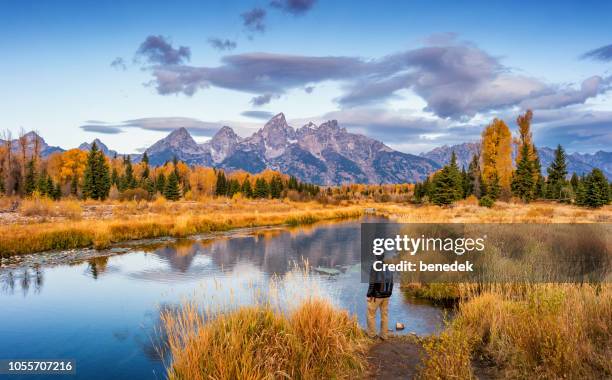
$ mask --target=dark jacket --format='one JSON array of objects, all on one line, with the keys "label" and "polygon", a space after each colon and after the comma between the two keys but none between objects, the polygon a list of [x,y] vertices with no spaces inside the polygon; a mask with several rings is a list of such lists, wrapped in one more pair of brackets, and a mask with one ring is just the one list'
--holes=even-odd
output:
[{"label": "dark jacket", "polygon": [[389,271],[375,271],[372,267],[370,271],[369,285],[367,295],[367,297],[382,298],[387,298],[392,295],[393,285],[393,273]]}]

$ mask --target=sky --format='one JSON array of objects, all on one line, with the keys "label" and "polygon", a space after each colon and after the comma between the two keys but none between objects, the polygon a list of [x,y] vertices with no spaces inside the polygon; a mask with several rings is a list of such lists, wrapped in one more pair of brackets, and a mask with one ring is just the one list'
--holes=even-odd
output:
[{"label": "sky", "polygon": [[537,146],[563,145],[569,152],[612,151],[612,10],[612,2],[564,1],[337,1],[315,0],[207,1],[6,1],[0,11],[0,130],[11,130],[14,137],[21,129],[38,131],[48,144],[69,148],[97,138],[121,153],[138,153],[176,128],[186,127],[199,143],[206,140],[225,124],[247,137],[277,112],[283,112],[293,127],[335,119],[349,131],[368,135],[406,153],[420,153],[438,146],[477,140],[484,126],[496,117],[502,119],[516,132],[516,116],[530,108],[534,113],[533,135]]}]

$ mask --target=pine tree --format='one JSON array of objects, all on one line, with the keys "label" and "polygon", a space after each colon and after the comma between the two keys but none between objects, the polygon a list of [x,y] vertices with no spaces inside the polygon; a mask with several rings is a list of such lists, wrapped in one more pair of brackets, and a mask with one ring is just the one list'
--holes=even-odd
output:
[{"label": "pine tree", "polygon": [[273,176],[270,182],[270,196],[273,198],[277,199],[281,197],[283,186],[281,178],[278,176]]},{"label": "pine tree", "polygon": [[478,199],[481,195],[481,179],[480,160],[478,155],[474,154],[468,168],[468,182],[469,180],[467,195],[475,195]]},{"label": "pine tree", "polygon": [[128,189],[132,189],[136,188],[136,180],[133,173],[133,168],[131,162],[131,158],[129,154],[124,160],[124,166],[125,168],[123,177],[121,180],[121,185],[119,188],[120,191],[124,191]]},{"label": "pine tree", "polygon": [[296,177],[294,176],[290,176],[288,183],[288,189],[292,190],[296,190],[298,187],[298,182]]},{"label": "pine tree", "polygon": [[40,195],[45,196],[49,195],[53,188],[49,190],[48,185],[48,181],[46,180],[50,179],[47,174],[47,173],[44,169],[41,174],[38,177],[38,179],[36,185],[36,190]]},{"label": "pine tree", "polygon": [[155,184],[156,191],[160,193],[160,194],[164,194],[165,192],[166,182],[166,178],[163,172],[160,171],[157,177]]},{"label": "pine tree", "polygon": [[108,198],[111,186],[110,170],[104,154],[102,151],[99,151],[97,156],[96,165],[96,175],[95,180],[96,192],[98,197],[97,199],[103,200]]},{"label": "pine tree", "polygon": [[113,168],[112,170],[111,181],[111,185],[115,185],[119,187],[119,177],[118,172],[116,168]]},{"label": "pine tree", "polygon": [[600,169],[594,168],[586,179],[586,196],[585,205],[591,207],[596,208],[601,207],[610,203],[610,191],[608,182],[602,171]]},{"label": "pine tree", "polygon": [[147,192],[150,199],[154,195],[155,194],[156,190],[155,184],[151,178],[147,178],[144,180],[143,187]]},{"label": "pine tree", "polygon": [[217,174],[216,188],[215,193],[216,196],[226,196],[228,192],[228,187],[227,180],[223,171],[219,171]]},{"label": "pine tree", "polygon": [[107,198],[111,187],[111,183],[108,166],[103,152],[98,150],[96,143],[94,142],[90,151],[88,154],[87,162],[84,174],[83,185],[83,197],[103,200]]},{"label": "pine tree", "polygon": [[253,192],[253,196],[256,198],[267,198],[269,194],[269,188],[267,183],[265,179],[258,177],[255,183],[255,188]]},{"label": "pine tree", "polygon": [[574,191],[575,192],[576,192],[579,181],[579,179],[576,173],[574,172],[573,171],[570,181],[570,183]]},{"label": "pine tree", "polygon": [[451,157],[450,163],[447,165],[434,175],[431,194],[431,200],[434,204],[441,205],[446,205],[462,198],[463,192],[463,182],[456,161],[456,156],[453,150]]},{"label": "pine tree", "polygon": [[232,179],[230,180],[229,180],[227,188],[228,188],[228,192],[227,193],[228,197],[233,197],[233,195],[241,191],[241,186],[238,180],[236,179]]},{"label": "pine tree", "polygon": [[561,195],[561,188],[566,184],[567,168],[565,151],[560,144],[555,151],[555,156],[553,161],[547,170],[548,174],[547,185],[547,197],[550,199],[560,199]]},{"label": "pine tree", "polygon": [[179,187],[178,178],[175,171],[172,171],[168,178],[164,191],[165,198],[169,200],[176,201],[180,199],[180,191]]},{"label": "pine tree", "polygon": [[241,191],[244,195],[245,196],[249,198],[253,197],[253,192],[251,184],[249,179],[248,176],[247,176],[244,181],[241,188]]},{"label": "pine tree", "polygon": [[35,162],[33,159],[28,162],[26,170],[26,173],[24,185],[24,190],[26,195],[32,195],[32,194],[36,188],[36,177]]},{"label": "pine tree", "polygon": [[142,179],[148,179],[150,174],[149,163],[149,159],[146,151],[145,151],[142,158],[142,162],[144,165],[144,167],[142,175]]},{"label": "pine tree", "polygon": [[520,160],[517,165],[517,170],[513,173],[512,184],[512,190],[514,195],[522,199],[523,201],[528,202],[535,198],[535,186],[533,172],[533,163],[530,159],[529,148],[528,144],[523,144],[521,150]]},{"label": "pine tree", "polygon": [[583,177],[578,180],[576,187],[575,194],[575,201],[577,205],[582,206],[586,206],[588,205],[587,200],[587,190],[586,179],[587,178]]}]

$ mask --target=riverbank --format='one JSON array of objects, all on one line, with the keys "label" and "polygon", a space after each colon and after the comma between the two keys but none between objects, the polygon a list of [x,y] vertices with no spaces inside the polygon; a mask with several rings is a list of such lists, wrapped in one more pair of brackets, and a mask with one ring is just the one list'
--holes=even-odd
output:
[{"label": "riverbank", "polygon": [[206,203],[186,202],[126,202],[116,205],[95,205],[99,212],[106,216],[98,218],[94,215],[79,218],[57,217],[53,220],[29,221],[25,223],[11,223],[3,226],[3,233],[0,237],[0,256],[4,257],[53,250],[64,250],[80,248],[104,249],[115,243],[131,240],[164,237],[184,237],[197,234],[251,227],[312,224],[318,221],[361,217],[364,213],[364,205],[326,206],[314,202],[268,201],[243,201],[212,200]]},{"label": "riverbank", "polygon": [[317,202],[297,202],[286,200],[261,200],[213,198],[198,202],[187,201],[168,202],[161,198],[154,201],[98,202],[92,201],[80,202],[71,200],[56,202],[45,199],[25,200],[15,209],[9,199],[4,199],[5,205],[0,204],[0,225],[4,231],[0,238],[0,257],[54,250],[85,248],[105,249],[116,243],[131,240],[165,237],[183,237],[196,234],[250,227],[311,224],[323,220],[343,219],[362,216],[367,211],[388,217],[396,222],[411,223],[453,222],[458,223],[599,223],[612,222],[612,205],[595,210],[587,210],[573,206],[553,203],[534,203],[529,205],[499,202],[492,208],[480,207],[467,201],[445,208],[429,205],[420,205],[345,201],[337,205],[324,205]]}]

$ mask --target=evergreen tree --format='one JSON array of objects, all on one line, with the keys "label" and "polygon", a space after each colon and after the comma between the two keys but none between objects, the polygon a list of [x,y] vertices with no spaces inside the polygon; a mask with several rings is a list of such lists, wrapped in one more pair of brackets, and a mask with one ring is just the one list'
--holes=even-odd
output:
[{"label": "evergreen tree", "polygon": [[270,182],[270,196],[273,198],[277,199],[281,197],[282,192],[283,188],[283,184],[281,178],[278,176],[273,176]]},{"label": "evergreen tree", "polygon": [[227,193],[228,197],[233,197],[233,195],[241,191],[241,186],[238,180],[236,179],[230,179],[228,183],[228,191]]},{"label": "evergreen tree", "polygon": [[40,195],[45,196],[50,195],[50,192],[52,192],[53,188],[52,186],[49,190],[48,183],[48,178],[50,181],[50,178],[45,170],[43,170],[43,172],[38,177],[38,179],[36,185],[36,190]]},{"label": "evergreen tree", "polygon": [[142,175],[142,179],[148,179],[150,174],[149,165],[149,159],[147,154],[146,151],[145,151],[142,158],[142,161],[144,165],[144,167]]},{"label": "evergreen tree", "polygon": [[32,158],[27,164],[25,180],[24,185],[24,190],[26,195],[32,195],[32,194],[36,188],[36,177],[35,162]]},{"label": "evergreen tree", "polygon": [[133,173],[133,168],[131,163],[131,159],[130,155],[127,155],[127,158],[124,158],[124,165],[125,169],[124,171],[124,175],[121,181],[121,185],[122,185],[119,189],[120,191],[124,191],[128,189],[132,189],[136,188],[136,180]]},{"label": "evergreen tree", "polygon": [[519,162],[518,162],[516,171],[513,173],[512,184],[512,190],[514,195],[522,199],[523,201],[528,202],[535,198],[535,186],[533,172],[533,163],[530,159],[529,151],[529,147],[527,144],[523,144]]},{"label": "evergreen tree", "polygon": [[168,177],[164,191],[165,198],[172,201],[176,201],[180,199],[180,191],[177,174],[173,170]]},{"label": "evergreen tree", "polygon": [[462,187],[462,198],[465,198],[471,194],[471,185],[469,176],[467,172],[463,166],[461,171]]},{"label": "evergreen tree", "polygon": [[156,191],[160,193],[160,194],[164,194],[165,192],[166,182],[166,178],[163,172],[160,171],[157,177],[155,184]]},{"label": "evergreen tree", "polygon": [[600,169],[594,168],[587,177],[585,182],[586,186],[586,195],[585,206],[596,208],[606,205],[610,202],[610,191],[608,182],[602,171]]},{"label": "evergreen tree", "polygon": [[117,169],[115,168],[113,168],[111,178],[111,185],[116,185],[118,188],[119,186],[119,180],[120,180]]},{"label": "evergreen tree", "polygon": [[482,197],[486,196],[494,201],[498,199],[500,195],[501,191],[500,183],[499,182],[499,178],[496,172],[493,172],[490,178],[489,182],[485,187],[483,183],[483,188]]},{"label": "evergreen tree", "polygon": [[547,198],[552,199],[560,199],[561,188],[566,184],[567,168],[565,151],[560,144],[555,151],[555,156],[553,161],[547,170],[548,174],[547,185]]},{"label": "evergreen tree", "polygon": [[578,180],[576,187],[575,194],[575,201],[577,205],[582,206],[586,206],[588,205],[587,200],[587,195],[586,178],[583,177]]},{"label": "evergreen tree", "polygon": [[223,171],[219,170],[217,174],[216,188],[215,193],[216,196],[226,196],[228,192],[228,185],[227,180]]},{"label": "evergreen tree", "polygon": [[46,187],[47,191],[47,195],[52,198],[55,198],[54,194],[55,188],[53,181],[51,177],[52,176],[47,175]]},{"label": "evergreen tree", "polygon": [[242,191],[243,195],[249,198],[253,197],[253,192],[251,184],[249,179],[248,176],[247,176],[244,181],[241,188],[241,193]]},{"label": "evergreen tree", "polygon": [[574,191],[575,192],[576,192],[579,181],[580,181],[579,178],[575,172],[573,172],[570,181],[570,183]]},{"label": "evergreen tree", "polygon": [[88,154],[87,162],[84,174],[83,185],[83,197],[103,200],[107,198],[110,190],[111,184],[109,169],[103,152],[98,150],[96,143],[94,142],[90,151]]},{"label": "evergreen tree", "polygon": [[479,198],[481,195],[481,182],[482,184],[481,177],[481,173],[479,159],[478,155],[474,154],[468,168],[468,184],[467,195],[473,195]]},{"label": "evergreen tree", "polygon": [[258,177],[255,183],[255,188],[253,192],[253,196],[256,198],[267,198],[269,194],[269,188],[267,183],[264,178]]},{"label": "evergreen tree", "polygon": [[290,176],[288,183],[288,189],[293,190],[297,190],[298,186],[298,182],[296,177],[294,176]]},{"label": "evergreen tree", "polygon": [[147,192],[150,199],[154,195],[155,194],[156,190],[155,184],[151,178],[147,178],[144,180],[143,187]]},{"label": "evergreen tree", "polygon": [[463,182],[456,161],[456,156],[453,150],[450,163],[447,165],[434,175],[431,194],[431,200],[434,204],[441,205],[446,205],[460,199],[463,194]]}]

